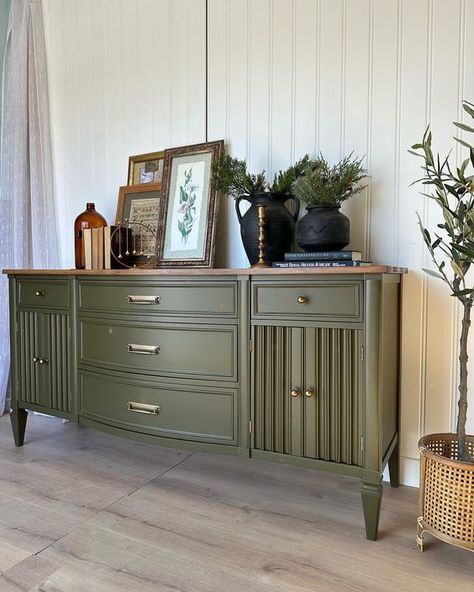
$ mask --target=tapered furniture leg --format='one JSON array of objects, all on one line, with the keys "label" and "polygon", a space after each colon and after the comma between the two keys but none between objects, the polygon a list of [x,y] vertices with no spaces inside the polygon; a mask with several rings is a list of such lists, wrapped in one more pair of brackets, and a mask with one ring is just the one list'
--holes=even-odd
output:
[{"label": "tapered furniture leg", "polygon": [[382,485],[373,483],[363,482],[361,493],[366,531],[366,535],[369,540],[376,540],[377,536],[382,494]]},{"label": "tapered furniture leg", "polygon": [[389,458],[388,463],[390,483],[392,487],[399,487],[399,446],[398,441],[394,448],[390,457]]},{"label": "tapered furniture leg", "polygon": [[10,412],[10,417],[11,421],[15,445],[19,447],[23,445],[24,441],[25,432],[28,412],[24,409],[20,408],[13,408]]}]

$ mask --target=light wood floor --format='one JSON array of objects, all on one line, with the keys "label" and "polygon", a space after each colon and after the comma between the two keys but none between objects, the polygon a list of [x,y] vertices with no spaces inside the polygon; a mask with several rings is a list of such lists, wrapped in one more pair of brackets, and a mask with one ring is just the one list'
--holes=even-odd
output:
[{"label": "light wood floor", "polygon": [[71,592],[345,592],[440,591],[474,592],[474,555],[428,537],[424,554],[416,549],[417,490],[406,487],[385,487],[379,541],[371,542],[365,540],[358,480],[243,458],[180,451],[132,442],[50,418],[29,415],[25,447],[14,448],[8,416],[0,417],[0,591]]}]

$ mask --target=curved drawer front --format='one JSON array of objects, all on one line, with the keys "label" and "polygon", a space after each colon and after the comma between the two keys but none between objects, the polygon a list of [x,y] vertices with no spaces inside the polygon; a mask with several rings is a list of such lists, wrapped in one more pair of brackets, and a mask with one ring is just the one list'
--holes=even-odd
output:
[{"label": "curved drawer front", "polygon": [[80,372],[80,415],[89,419],[133,431],[157,435],[162,437],[229,444],[236,444],[237,400],[236,391],[229,389],[215,389],[166,385],[155,385],[142,381],[136,381],[105,375]]},{"label": "curved drawer front", "polygon": [[81,320],[80,325],[80,362],[127,371],[145,372],[165,376],[173,375],[207,379],[236,380],[237,376],[236,351],[237,353],[237,327],[201,325],[171,325],[153,326],[128,323]]},{"label": "curved drawer front", "polygon": [[252,317],[256,319],[279,319],[295,318],[319,320],[362,321],[363,316],[362,303],[363,283],[355,281],[339,282],[331,282],[326,280],[322,282],[293,282],[289,283],[279,282],[254,282],[253,288],[252,311]]},{"label": "curved drawer front", "polygon": [[30,279],[19,279],[17,283],[17,302],[18,306],[45,308],[68,308],[70,303],[69,295],[70,283],[65,281],[50,279],[46,281],[39,278],[34,278]]},{"label": "curved drawer front", "polygon": [[79,311],[116,312],[146,315],[183,315],[190,316],[195,315],[237,317],[237,287],[236,282],[207,282],[189,281],[155,284],[101,282],[87,281],[79,281]]}]

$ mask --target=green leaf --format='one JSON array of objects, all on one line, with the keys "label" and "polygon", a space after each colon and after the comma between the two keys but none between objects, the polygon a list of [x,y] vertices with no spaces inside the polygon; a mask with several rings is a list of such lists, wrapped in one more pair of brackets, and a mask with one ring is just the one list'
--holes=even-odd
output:
[{"label": "green leaf", "polygon": [[456,141],[462,145],[470,149],[472,148],[472,145],[460,138],[454,137],[453,137],[455,141]]},{"label": "green leaf", "polygon": [[474,109],[472,109],[465,101],[463,104],[463,108],[465,112],[467,112],[470,116],[474,118]]},{"label": "green leaf", "polygon": [[474,292],[474,289],[465,289],[458,291],[454,291],[451,295],[457,297],[466,295],[471,294]]},{"label": "green leaf", "polygon": [[456,274],[461,277],[464,277],[464,273],[462,269],[458,263],[456,261],[452,260],[451,261],[451,266],[453,270],[455,273]]},{"label": "green leaf", "polygon": [[418,149],[422,149],[423,148],[423,144],[419,143],[417,143],[413,145],[410,147],[414,150]]},{"label": "green leaf", "polygon": [[474,133],[474,128],[463,123],[457,122],[453,122],[455,126],[465,131],[469,132]]},{"label": "green leaf", "polygon": [[440,279],[444,281],[444,277],[439,273],[432,270],[426,268],[422,268],[422,269],[426,274],[438,279]]}]

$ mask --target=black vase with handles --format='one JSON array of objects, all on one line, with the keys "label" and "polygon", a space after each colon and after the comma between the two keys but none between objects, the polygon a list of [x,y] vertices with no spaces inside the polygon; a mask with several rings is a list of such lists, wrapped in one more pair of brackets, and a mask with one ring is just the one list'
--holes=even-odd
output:
[{"label": "black vase with handles", "polygon": [[[239,196],[235,201],[235,206],[241,229],[241,235],[244,248],[251,265],[257,263],[259,259],[259,225],[258,206],[265,206],[265,229],[264,254],[266,262],[283,261],[285,252],[290,251],[293,243],[296,222],[300,207],[300,201],[295,197],[286,193],[263,192]],[[295,212],[291,214],[284,204],[289,200],[293,200],[296,205]],[[242,215],[240,208],[240,203],[243,199],[251,204],[249,209]]]},{"label": "black vase with handles", "polygon": [[341,250],[350,243],[350,222],[348,218],[339,211],[340,205],[319,204],[306,207],[307,212],[298,222],[296,228],[296,242],[303,250],[311,252],[328,251],[336,251]]}]

